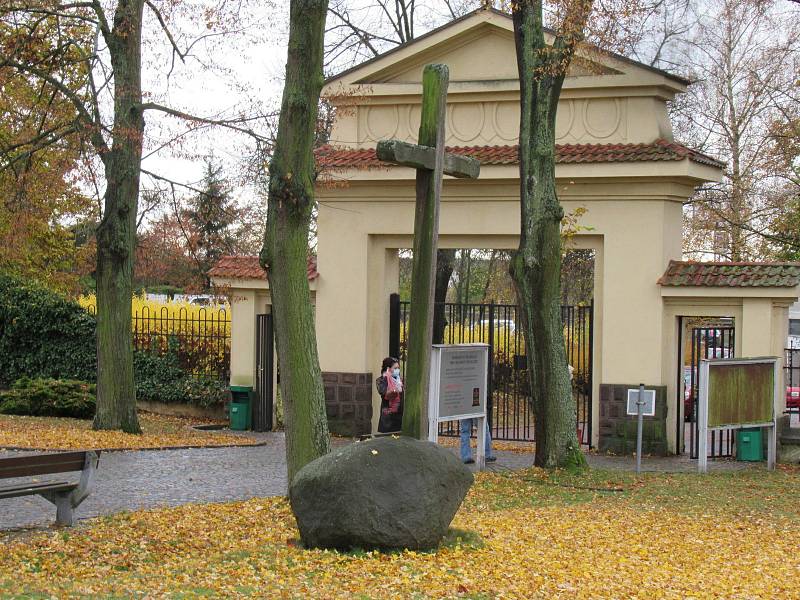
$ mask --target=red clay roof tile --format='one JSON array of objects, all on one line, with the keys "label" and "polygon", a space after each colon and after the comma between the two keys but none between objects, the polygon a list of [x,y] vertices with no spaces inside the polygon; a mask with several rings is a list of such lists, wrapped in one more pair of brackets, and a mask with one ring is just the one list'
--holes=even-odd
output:
[{"label": "red clay roof tile", "polygon": [[[259,261],[259,257],[255,256],[223,256],[209,272],[209,276],[216,278],[239,279],[266,279],[266,273],[262,268]],[[318,277],[316,256],[309,256],[308,260],[307,269],[308,279],[313,280]]]},{"label": "red clay roof tile", "polygon": [[[678,161],[688,158],[697,163],[721,167],[722,163],[713,158],[679,144],[662,139],[649,144],[560,144],[556,146],[556,162],[560,164],[581,163],[664,161]],[[333,170],[351,168],[363,169],[389,167],[378,159],[374,148],[353,149],[330,146],[323,146],[316,150],[317,165],[324,170]],[[505,146],[486,146],[448,147],[446,151],[474,157],[481,161],[482,165],[513,165],[518,163],[518,145],[507,145]]]},{"label": "red clay roof tile", "polygon": [[670,261],[669,266],[658,282],[661,286],[695,286],[718,287],[794,287],[800,284],[800,263],[719,262]]}]

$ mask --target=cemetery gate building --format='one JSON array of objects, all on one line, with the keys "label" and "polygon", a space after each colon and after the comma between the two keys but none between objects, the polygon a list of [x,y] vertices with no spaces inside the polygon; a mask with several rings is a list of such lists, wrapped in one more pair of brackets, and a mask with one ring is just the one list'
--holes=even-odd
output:
[{"label": "cemetery gate building", "polygon": [[[787,336],[787,309],[797,298],[800,267],[792,264],[682,263],[682,204],[701,184],[720,180],[724,164],[674,142],[666,103],[687,89],[687,80],[615,55],[592,52],[577,56],[563,87],[557,115],[557,190],[566,212],[586,208],[571,246],[594,251],[594,287],[590,335],[585,342],[592,358],[583,382],[587,396],[582,441],[604,450],[627,451],[632,440],[621,401],[626,389],[642,382],[657,390],[657,411],[646,431],[648,451],[658,453],[689,451],[691,432],[683,425],[692,408],[685,402],[686,388],[693,386],[691,368],[701,355],[765,356],[782,356]],[[449,149],[481,160],[479,180],[444,179],[441,192],[440,248],[516,249],[520,225],[518,160],[519,88],[511,18],[494,10],[479,10],[328,80],[323,92],[338,109],[329,144],[316,153],[320,169],[316,259],[309,262],[309,276],[316,315],[318,346],[332,428],[355,434],[376,430],[379,402],[374,384],[382,359],[390,352],[392,311],[389,297],[399,290],[399,250],[412,247],[415,189],[414,170],[380,163],[374,154],[377,140],[391,138],[415,142],[419,125],[422,69],[427,63],[446,63],[450,70],[446,136]],[[273,396],[275,372],[269,327],[270,299],[267,280],[255,257],[224,257],[211,273],[216,283],[233,289],[231,384],[256,386],[262,396]]]}]

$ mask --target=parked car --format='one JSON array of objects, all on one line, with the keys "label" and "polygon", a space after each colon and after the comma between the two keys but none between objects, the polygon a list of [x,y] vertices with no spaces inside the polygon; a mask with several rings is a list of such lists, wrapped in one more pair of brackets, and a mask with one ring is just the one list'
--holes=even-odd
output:
[{"label": "parked car", "polygon": [[[493,321],[495,329],[505,328],[509,330],[509,332],[514,333],[515,331],[515,324],[514,320],[510,319],[496,319]],[[483,320],[480,322],[481,326],[488,327],[491,321],[488,320]]]},{"label": "parked car", "polygon": [[207,295],[197,295],[195,296],[190,296],[188,301],[192,304],[199,306],[208,306],[212,304],[212,297]]},{"label": "parked car", "polygon": [[800,387],[787,386],[786,391],[786,408],[794,410],[800,410]]}]

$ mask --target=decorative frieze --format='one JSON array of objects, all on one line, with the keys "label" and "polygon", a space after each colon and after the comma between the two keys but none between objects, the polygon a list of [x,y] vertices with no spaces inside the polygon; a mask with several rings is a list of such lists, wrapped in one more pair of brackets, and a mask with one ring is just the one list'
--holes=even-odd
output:
[{"label": "decorative frieze", "polygon": [[[619,143],[628,141],[627,128],[627,98],[591,98],[587,99],[564,99],[559,104],[556,125],[556,135],[558,143]],[[519,116],[519,103],[515,101],[485,101],[481,102],[453,102],[448,105],[447,116],[447,144],[456,146],[516,144],[518,138]],[[393,138],[408,141],[416,140],[419,126],[420,104],[387,104],[362,105],[357,108],[358,132],[358,146],[370,145],[381,139]]]}]

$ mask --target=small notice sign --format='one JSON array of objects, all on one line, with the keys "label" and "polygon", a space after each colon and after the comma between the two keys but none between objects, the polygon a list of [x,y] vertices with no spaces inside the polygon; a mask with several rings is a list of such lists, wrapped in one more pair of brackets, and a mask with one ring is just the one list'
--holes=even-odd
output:
[{"label": "small notice sign", "polygon": [[462,345],[442,348],[439,357],[438,387],[438,415],[440,419],[465,415],[484,415],[485,393],[487,378],[487,347]]},{"label": "small notice sign", "polygon": [[438,423],[445,421],[476,419],[478,441],[475,461],[479,469],[483,469],[485,461],[485,446],[487,398],[487,383],[489,348],[487,344],[460,344],[456,345],[432,345],[428,414],[429,422],[428,439],[435,443],[438,437]]},{"label": "small notice sign", "polygon": [[[644,390],[643,397],[644,404],[642,406],[642,412],[643,416],[655,416],[655,390]],[[627,415],[638,416],[638,403],[640,393],[638,388],[636,389],[628,389],[627,394]]]}]

